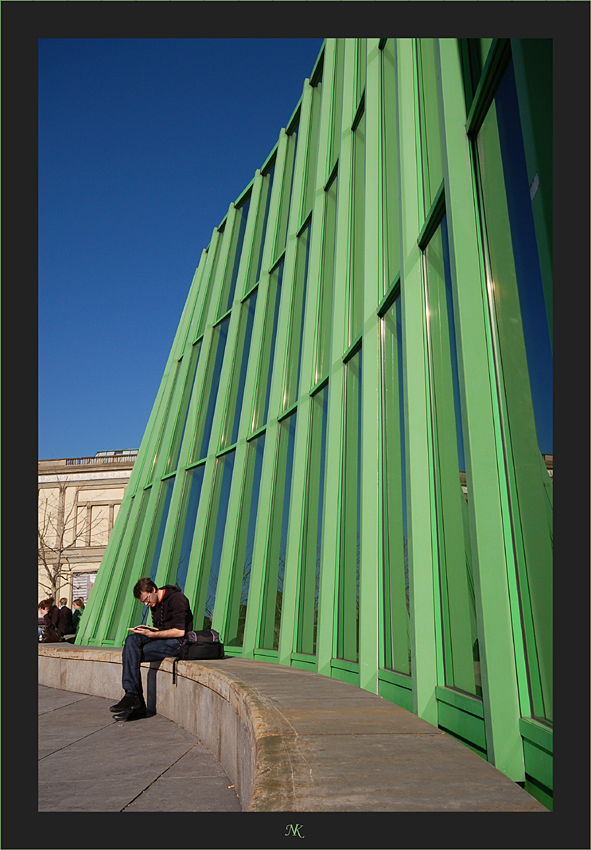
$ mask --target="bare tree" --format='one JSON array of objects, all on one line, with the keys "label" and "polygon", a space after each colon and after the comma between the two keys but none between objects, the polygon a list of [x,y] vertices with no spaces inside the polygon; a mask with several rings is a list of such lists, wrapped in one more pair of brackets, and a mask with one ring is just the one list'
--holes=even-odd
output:
[{"label": "bare tree", "polygon": [[[38,560],[39,568],[38,583],[49,596],[57,600],[58,594],[62,594],[65,587],[71,587],[73,579],[69,559],[70,551],[90,543],[90,522],[86,510],[81,512],[75,498],[67,506],[66,493],[68,484],[58,479],[51,488],[39,489],[38,500]],[[94,518],[100,522],[101,515]]]}]

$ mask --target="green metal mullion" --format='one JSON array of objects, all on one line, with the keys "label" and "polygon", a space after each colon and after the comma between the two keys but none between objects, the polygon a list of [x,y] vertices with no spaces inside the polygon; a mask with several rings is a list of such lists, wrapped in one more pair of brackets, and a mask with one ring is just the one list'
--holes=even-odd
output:
[{"label": "green metal mullion", "polygon": [[428,722],[437,725],[437,708],[435,696],[438,660],[434,593],[438,592],[433,580],[434,563],[432,521],[433,510],[432,473],[430,466],[430,437],[425,414],[425,407],[428,396],[425,344],[425,311],[420,253],[417,238],[422,220],[422,193],[416,176],[421,163],[418,157],[416,127],[416,81],[414,48],[412,39],[397,39],[398,141],[398,175],[401,200],[401,301],[403,333],[403,362],[405,417],[410,591],[411,611],[411,650],[413,666],[413,711]]},{"label": "green metal mullion", "polygon": [[[473,148],[462,129],[465,117],[461,67],[454,39],[440,39],[439,44],[439,65],[442,90],[444,138],[443,152],[445,181],[447,189],[450,262],[457,322],[456,329],[460,382],[464,389],[465,448],[468,483],[472,555],[483,693],[483,703],[488,759],[515,781],[524,779],[523,754],[518,725],[519,703],[528,705],[523,649],[520,645],[521,626],[511,538],[510,508],[507,499],[501,413],[494,353],[494,333],[488,304],[483,225],[478,203],[477,171]],[[481,287],[474,287],[474,269],[479,272]],[[464,211],[474,209],[474,216],[467,216]]]}]

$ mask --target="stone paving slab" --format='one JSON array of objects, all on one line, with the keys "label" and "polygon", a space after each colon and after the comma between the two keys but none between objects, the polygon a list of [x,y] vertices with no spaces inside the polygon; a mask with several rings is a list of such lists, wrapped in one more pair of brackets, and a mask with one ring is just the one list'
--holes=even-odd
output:
[{"label": "stone paving slab", "polygon": [[227,774],[206,747],[186,730],[162,716],[152,715],[134,722],[115,722],[109,710],[113,700],[62,691],[39,685],[39,724],[38,811],[43,812],[92,811],[96,812],[127,811],[191,812],[204,811],[241,811],[241,806]]}]

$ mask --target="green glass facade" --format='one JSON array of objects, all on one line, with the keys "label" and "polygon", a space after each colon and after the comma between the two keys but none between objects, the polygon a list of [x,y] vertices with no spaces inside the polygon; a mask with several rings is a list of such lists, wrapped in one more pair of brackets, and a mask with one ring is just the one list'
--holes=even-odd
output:
[{"label": "green glass facade", "polygon": [[178,583],[192,601],[197,629],[213,623],[231,654],[308,669],[378,693],[455,736],[551,807],[552,777],[552,40],[537,39],[326,39],[292,117],[266,161],[217,227],[200,260],[126,493],[82,621],[77,644],[120,647],[143,606],[130,593],[136,580],[148,574],[159,584]]}]

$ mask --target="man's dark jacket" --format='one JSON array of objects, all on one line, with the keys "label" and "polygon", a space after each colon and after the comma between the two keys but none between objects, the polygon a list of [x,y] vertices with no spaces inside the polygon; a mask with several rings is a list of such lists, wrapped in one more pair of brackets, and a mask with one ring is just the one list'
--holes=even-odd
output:
[{"label": "man's dark jacket", "polygon": [[67,606],[65,605],[59,609],[59,615],[58,628],[62,635],[71,634],[74,632],[72,621],[72,610]]}]

